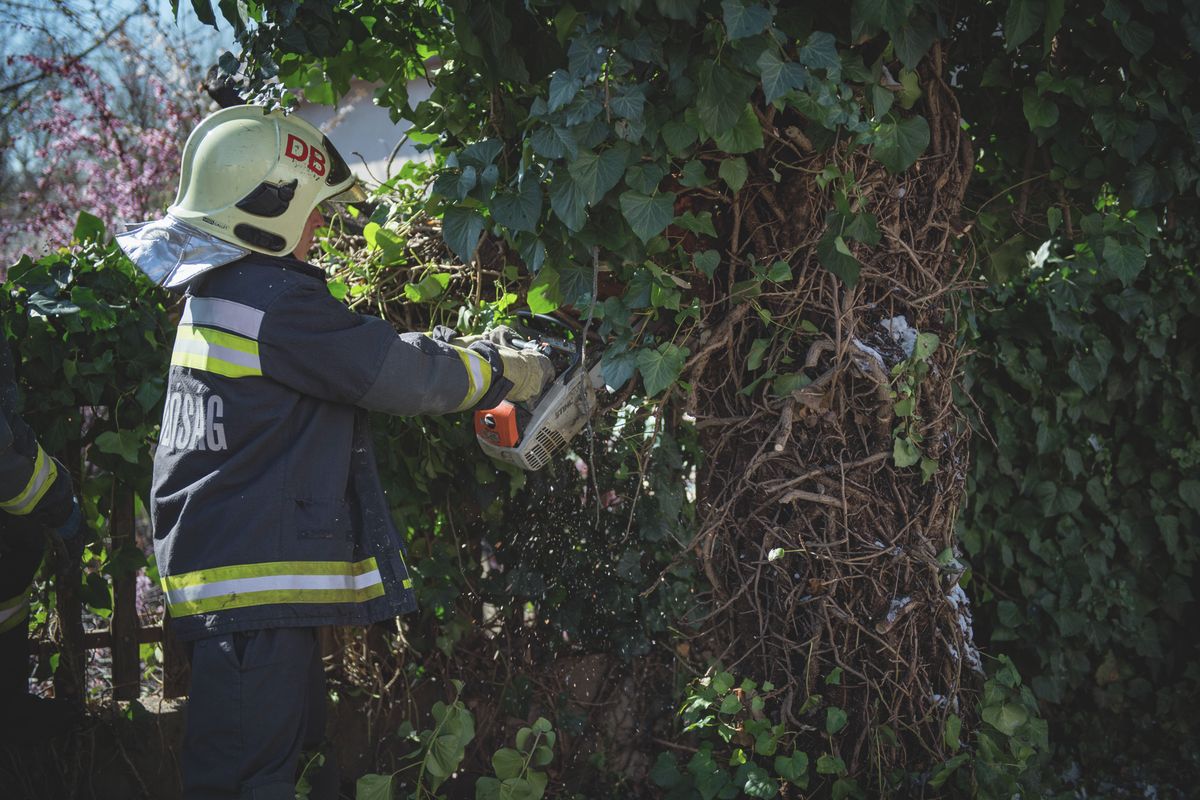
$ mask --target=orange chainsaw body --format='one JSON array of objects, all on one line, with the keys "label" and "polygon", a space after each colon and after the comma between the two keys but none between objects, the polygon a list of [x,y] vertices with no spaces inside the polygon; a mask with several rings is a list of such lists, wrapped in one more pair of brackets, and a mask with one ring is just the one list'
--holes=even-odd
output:
[{"label": "orange chainsaw body", "polygon": [[502,401],[499,405],[491,409],[475,411],[474,424],[477,437],[496,446],[509,448],[516,447],[519,441],[519,436],[516,406],[507,401]]}]

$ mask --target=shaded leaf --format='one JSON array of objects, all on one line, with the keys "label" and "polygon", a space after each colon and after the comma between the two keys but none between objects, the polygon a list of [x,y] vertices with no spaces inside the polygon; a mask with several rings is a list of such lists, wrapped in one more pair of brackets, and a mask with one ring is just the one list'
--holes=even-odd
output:
[{"label": "shaded leaf", "polygon": [[632,191],[626,191],[620,195],[620,206],[622,213],[636,235],[645,242],[662,232],[671,222],[674,216],[675,193],[666,192],[651,196]]},{"label": "shaded leaf", "polygon": [[913,165],[929,144],[930,134],[928,123],[923,117],[913,116],[897,122],[892,119],[879,124],[875,131],[875,142],[872,148],[872,156],[894,174],[902,172]]},{"label": "shaded leaf", "polygon": [[470,264],[472,260],[485,224],[483,216],[477,210],[458,206],[447,208],[443,216],[443,239],[464,264]]},{"label": "shaded leaf", "polygon": [[723,18],[729,40],[735,40],[757,35],[762,32],[771,24],[772,12],[759,3],[755,2],[748,3],[743,0],[724,0],[721,4],[723,11]]}]

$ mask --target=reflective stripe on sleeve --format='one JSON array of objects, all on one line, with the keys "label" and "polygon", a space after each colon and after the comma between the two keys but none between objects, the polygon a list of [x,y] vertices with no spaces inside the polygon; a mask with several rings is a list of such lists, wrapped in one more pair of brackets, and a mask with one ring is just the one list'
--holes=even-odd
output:
[{"label": "reflective stripe on sleeve", "polygon": [[26,621],[30,607],[28,598],[32,587],[32,583],[23,593],[12,598],[0,602],[0,634],[12,629]]},{"label": "reflective stripe on sleeve", "polygon": [[234,378],[262,375],[258,341],[240,335],[189,324],[179,324],[171,361],[172,365],[196,369]]},{"label": "reflective stripe on sleeve", "polygon": [[57,467],[53,459],[46,454],[42,447],[38,444],[32,473],[26,485],[19,493],[8,500],[0,502],[0,509],[14,515],[27,515],[33,511],[57,478]]},{"label": "reflective stripe on sleeve", "polygon": [[262,605],[309,603],[348,603],[363,602],[383,595],[385,590],[375,558],[357,562],[276,562],[231,566],[178,574],[164,577],[162,583],[171,615],[175,617]]},{"label": "reflective stripe on sleeve", "polygon": [[264,315],[263,311],[243,304],[218,298],[196,297],[188,297],[181,320],[181,324],[218,327],[257,341]]},{"label": "reflective stripe on sleeve", "polygon": [[467,374],[469,387],[465,400],[457,409],[461,411],[470,408],[478,403],[491,385],[491,365],[479,354],[464,348],[455,348],[463,364]]}]

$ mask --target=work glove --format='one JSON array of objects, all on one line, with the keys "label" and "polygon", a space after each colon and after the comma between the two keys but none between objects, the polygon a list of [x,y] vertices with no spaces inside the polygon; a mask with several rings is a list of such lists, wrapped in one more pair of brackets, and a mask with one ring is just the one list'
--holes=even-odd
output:
[{"label": "work glove", "polygon": [[514,348],[514,340],[521,338],[509,326],[498,326],[490,329],[481,334],[472,334],[461,336],[454,330],[445,326],[435,326],[430,335],[433,339],[461,347],[466,347],[474,343],[482,341],[491,343],[499,347],[505,347]]},{"label": "work glove", "polygon": [[549,358],[531,349],[519,349],[497,345],[496,349],[503,363],[503,377],[514,385],[505,398],[511,402],[522,402],[538,396],[555,377],[555,370]]}]

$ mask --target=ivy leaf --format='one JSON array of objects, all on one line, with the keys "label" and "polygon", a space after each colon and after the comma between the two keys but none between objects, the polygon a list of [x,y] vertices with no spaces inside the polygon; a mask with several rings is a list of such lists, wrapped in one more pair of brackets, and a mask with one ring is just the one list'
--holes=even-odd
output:
[{"label": "ivy leaf", "polygon": [[536,224],[540,218],[542,209],[542,194],[540,182],[534,178],[529,172],[521,182],[516,194],[498,194],[491,200],[491,212],[493,219],[501,225],[513,231],[534,231]]},{"label": "ivy leaf", "polygon": [[818,759],[816,767],[816,771],[820,774],[837,775],[845,775],[847,770],[845,763],[841,758],[828,754],[823,754]]},{"label": "ivy leaf", "polygon": [[947,747],[952,751],[957,751],[960,746],[960,739],[962,723],[961,718],[956,714],[951,713],[947,719],[944,728],[944,741]]},{"label": "ivy leaf", "polygon": [[689,211],[674,219],[674,224],[693,233],[701,234],[716,238],[717,234],[713,225],[711,212],[703,212],[699,214]]},{"label": "ivy leaf", "polygon": [[142,447],[141,436],[134,430],[122,430],[120,431],[107,431],[96,437],[95,442],[101,452],[118,455],[124,460],[134,465],[138,464],[138,455]]},{"label": "ivy leaf", "polygon": [[674,193],[666,192],[651,196],[632,191],[626,191],[620,195],[619,202],[622,213],[639,239],[645,242],[662,232],[670,224],[674,217],[674,205],[676,197]]},{"label": "ivy leaf", "polygon": [[530,311],[536,314],[547,314],[558,308],[561,303],[561,297],[558,272],[553,267],[547,267],[538,272],[528,289],[526,302]]},{"label": "ivy leaf", "polygon": [[698,252],[693,255],[693,262],[696,268],[702,271],[707,277],[711,278],[720,262],[720,255],[716,250],[710,249],[702,252]]},{"label": "ivy leaf", "polygon": [[692,125],[684,121],[676,120],[671,120],[663,124],[660,132],[669,151],[674,155],[680,155],[698,140],[698,133]]},{"label": "ivy leaf", "polygon": [[638,355],[627,350],[622,344],[611,348],[606,349],[601,359],[601,373],[608,391],[615,392],[625,385],[633,375],[638,365]]},{"label": "ivy leaf", "polygon": [[1081,506],[1082,496],[1078,490],[1068,486],[1062,486],[1053,481],[1044,480],[1034,486],[1034,495],[1038,500],[1044,514],[1051,516],[1057,516],[1071,513]]},{"label": "ivy leaf", "polygon": [[591,267],[572,263],[558,268],[559,282],[559,295],[563,303],[580,307],[587,307],[592,301],[593,272]]},{"label": "ivy leaf", "polygon": [[908,21],[898,30],[893,34],[892,39],[895,52],[908,70],[914,70],[925,55],[936,39],[937,34],[932,22],[925,14],[919,14]]},{"label": "ivy leaf", "polygon": [[930,138],[930,130],[925,118],[915,115],[897,122],[892,118],[879,124],[875,131],[872,156],[894,174],[902,172],[913,165],[929,144]]},{"label": "ivy leaf", "polygon": [[738,157],[724,160],[720,163],[718,174],[735,194],[743,187],[748,176],[748,168],[744,158]]},{"label": "ivy leaf", "polygon": [[744,779],[741,783],[742,789],[746,796],[766,800],[776,797],[779,792],[779,787],[777,782],[765,769],[752,762],[745,765]]},{"label": "ivy leaf", "polygon": [[1046,5],[1045,19],[1043,29],[1043,54],[1049,54],[1053,40],[1061,25],[1065,12],[1065,0],[1047,0]]},{"label": "ivy leaf", "polygon": [[701,122],[710,136],[715,137],[730,131],[739,121],[755,85],[750,79],[721,65],[708,61],[703,64],[700,71],[700,87],[695,105]]},{"label": "ivy leaf", "polygon": [[683,368],[689,351],[685,348],[669,343],[665,343],[654,349],[647,348],[639,351],[637,357],[638,368],[642,376],[647,397],[655,396],[675,382]]},{"label": "ivy leaf", "polygon": [[217,28],[216,20],[210,0],[191,0],[192,7],[198,19],[201,23],[212,27]]},{"label": "ivy leaf", "polygon": [[578,152],[578,145],[573,135],[565,129],[554,125],[544,125],[536,128],[531,136],[530,143],[535,153],[549,159],[559,159],[565,157],[574,158]]},{"label": "ivy leaf", "polygon": [[1123,286],[1129,287],[1142,270],[1146,262],[1147,256],[1144,248],[1135,244],[1123,243],[1112,237],[1104,237],[1103,261],[1108,270],[1122,281]]},{"label": "ivy leaf", "polygon": [[623,87],[616,92],[611,99],[609,104],[613,113],[619,117],[633,121],[640,120],[643,114],[646,97],[646,87],[640,86]]},{"label": "ivy leaf", "polygon": [[981,716],[985,722],[994,727],[1006,736],[1012,737],[1028,719],[1028,711],[1022,706],[1011,703],[983,707]]},{"label": "ivy leaf", "polygon": [[657,189],[660,182],[666,174],[666,170],[660,165],[656,163],[641,163],[630,166],[625,172],[625,182],[628,187],[644,194],[653,194]]},{"label": "ivy leaf", "polygon": [[390,800],[393,796],[393,774],[366,774],[357,779],[355,786],[355,794],[356,800]]},{"label": "ivy leaf", "polygon": [[846,726],[848,719],[847,713],[841,708],[832,706],[827,708],[827,712],[825,728],[827,733],[831,735],[836,734]]},{"label": "ivy leaf", "polygon": [[1179,493],[1180,499],[1195,511],[1200,512],[1200,480],[1194,480],[1190,479],[1181,481],[1179,485]]},{"label": "ivy leaf", "polygon": [[[704,163],[697,159],[688,162],[681,171],[680,178],[680,182],[683,186],[693,188],[706,186],[713,181],[706,174]],[[630,186],[636,190],[646,192],[645,187],[635,186]],[[650,193],[657,187],[657,184],[649,188]]]},{"label": "ivy leaf", "polygon": [[649,774],[650,779],[660,788],[669,789],[677,785],[683,780],[683,776],[679,769],[674,756],[670,752],[663,750],[659,755]]},{"label": "ivy leaf", "polygon": [[1007,49],[1012,51],[1029,38],[1042,23],[1045,17],[1045,13],[1043,0],[1010,0],[1004,21],[1003,28]]},{"label": "ivy leaf", "polygon": [[761,125],[752,105],[748,103],[744,107],[742,112],[733,128],[725,133],[714,137],[715,143],[723,150],[732,154],[741,154],[751,152],[762,148],[764,143]]},{"label": "ivy leaf", "polygon": [[443,239],[464,264],[470,264],[485,224],[483,216],[476,210],[459,206],[447,208],[443,216]]},{"label": "ivy leaf", "polygon": [[419,281],[410,281],[404,284],[404,293],[406,298],[414,303],[431,302],[441,296],[449,286],[450,273],[431,273],[426,275]]},{"label": "ivy leaf", "polygon": [[1039,128],[1049,128],[1054,126],[1059,118],[1059,110],[1057,104],[1050,98],[1039,94],[1035,87],[1026,87],[1022,94],[1022,103],[1024,114],[1029,124],[1031,130]]},{"label": "ivy leaf", "polygon": [[503,144],[500,140],[489,138],[470,144],[457,153],[459,164],[474,166],[482,170],[492,164],[503,148]]},{"label": "ivy leaf", "polygon": [[831,80],[839,79],[841,71],[841,62],[836,49],[836,41],[831,33],[820,31],[815,31],[809,37],[798,53],[798,58],[801,63],[810,69],[824,69]]},{"label": "ivy leaf", "polygon": [[568,166],[568,172],[589,206],[598,203],[608,191],[620,181],[626,165],[627,147],[622,144],[597,154],[590,151],[583,151]]},{"label": "ivy leaf", "polygon": [[800,788],[807,788],[808,782],[808,768],[809,762],[807,754],[802,751],[795,751],[790,757],[776,756],[774,763],[775,771],[786,780]]},{"label": "ivy leaf", "polygon": [[881,234],[878,229],[877,219],[874,215],[867,212],[860,212],[853,215],[842,231],[844,237],[858,241],[872,247],[878,244],[881,239]]},{"label": "ivy leaf", "polygon": [[511,748],[500,748],[493,755],[491,760],[496,776],[502,780],[519,777],[524,769],[524,759],[520,752]]},{"label": "ivy leaf", "polygon": [[921,457],[919,449],[908,439],[901,437],[894,438],[893,453],[893,459],[896,466],[902,468],[913,466],[919,462]]},{"label": "ivy leaf", "polygon": [[551,208],[569,230],[576,232],[582,228],[586,221],[586,199],[583,193],[568,174],[560,174],[555,176],[550,189],[550,196]]},{"label": "ivy leaf", "polygon": [[553,112],[563,107],[572,101],[582,88],[582,81],[563,69],[557,69],[550,78],[547,112]]},{"label": "ivy leaf", "polygon": [[670,19],[681,20],[693,23],[701,0],[654,0],[660,14]]},{"label": "ivy leaf", "polygon": [[861,264],[850,251],[844,239],[833,227],[829,227],[818,242],[816,250],[819,262],[828,270],[839,277],[849,287],[856,285],[860,272]]},{"label": "ivy leaf", "polygon": [[1132,167],[1127,174],[1127,186],[1130,201],[1136,208],[1145,208],[1163,202],[1172,196],[1173,192],[1169,181],[1164,172],[1159,172],[1152,164],[1144,162]]},{"label": "ivy leaf", "polygon": [[80,211],[72,235],[72,241],[81,243],[91,241],[102,243],[105,236],[105,224],[101,219],[85,211]]},{"label": "ivy leaf", "polygon": [[808,75],[807,70],[798,63],[783,61],[773,47],[768,47],[758,58],[756,64],[760,73],[766,102],[770,103],[793,90],[804,88]]},{"label": "ivy leaf", "polygon": [[1124,47],[1138,60],[1142,59],[1154,44],[1154,31],[1142,23],[1135,21],[1130,21],[1117,25],[1116,32]]},{"label": "ivy leaf", "polygon": [[763,31],[771,24],[772,12],[758,3],[752,3],[748,5],[742,0],[725,0],[721,3],[727,35],[730,40],[736,40],[757,35]]}]

